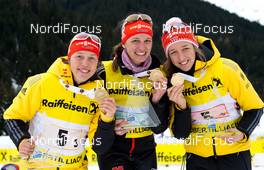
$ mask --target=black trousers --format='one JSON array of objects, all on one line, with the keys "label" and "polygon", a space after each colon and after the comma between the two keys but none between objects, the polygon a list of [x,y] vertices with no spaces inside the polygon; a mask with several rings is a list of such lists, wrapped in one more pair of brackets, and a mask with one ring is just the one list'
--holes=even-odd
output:
[{"label": "black trousers", "polygon": [[216,156],[218,157],[212,156],[207,158],[201,157],[197,155],[191,153],[187,153],[186,156],[186,169],[189,170],[251,170],[251,158],[250,151],[248,150],[246,151],[240,152],[232,154],[221,156]]},{"label": "black trousers", "polygon": [[156,153],[155,149],[150,149],[152,150],[149,150],[139,154],[135,154],[131,155],[119,152],[110,152],[105,155],[102,155],[98,156],[98,161],[99,169],[102,170],[156,170],[157,168]]}]

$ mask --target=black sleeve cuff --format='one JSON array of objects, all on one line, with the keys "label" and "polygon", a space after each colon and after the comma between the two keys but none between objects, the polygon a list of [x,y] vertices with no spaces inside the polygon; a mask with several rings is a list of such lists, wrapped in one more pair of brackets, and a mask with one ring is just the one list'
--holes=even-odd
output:
[{"label": "black sleeve cuff", "polygon": [[175,111],[174,114],[174,118],[171,129],[174,136],[178,139],[183,139],[188,137],[191,132],[191,110],[192,109],[188,108],[184,110],[179,110],[174,106]]},{"label": "black sleeve cuff", "polygon": [[9,119],[5,121],[4,128],[7,133],[10,137],[13,142],[16,146],[18,148],[21,141],[26,138],[30,138],[31,136],[28,131],[28,124],[21,120],[15,119]]},{"label": "black sleeve cuff", "polygon": [[93,141],[98,141],[92,145],[92,149],[99,155],[103,155],[104,154],[108,151],[109,151],[112,146],[115,136],[114,138],[114,133],[115,121],[113,121],[109,123],[104,122],[100,120],[99,120],[97,129],[94,136]]},{"label": "black sleeve cuff", "polygon": [[249,138],[249,137],[255,128],[259,123],[260,120],[263,113],[263,108],[259,109],[255,109],[249,110],[244,112],[242,117],[237,126],[237,129],[242,132]]}]

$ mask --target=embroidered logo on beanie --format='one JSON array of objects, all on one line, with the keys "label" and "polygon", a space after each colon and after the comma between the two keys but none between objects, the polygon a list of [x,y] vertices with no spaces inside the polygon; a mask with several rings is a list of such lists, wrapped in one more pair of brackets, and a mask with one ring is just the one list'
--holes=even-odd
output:
[{"label": "embroidered logo on beanie", "polygon": [[131,37],[137,34],[146,34],[152,37],[153,35],[152,24],[148,22],[140,20],[137,20],[137,21],[129,23],[126,23],[122,28],[122,36],[121,40],[122,44],[126,44],[124,43]]}]

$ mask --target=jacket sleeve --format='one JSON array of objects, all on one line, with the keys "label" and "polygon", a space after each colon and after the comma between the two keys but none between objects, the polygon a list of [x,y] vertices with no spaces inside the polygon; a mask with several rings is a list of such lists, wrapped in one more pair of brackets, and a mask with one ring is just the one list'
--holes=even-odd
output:
[{"label": "jacket sleeve", "polygon": [[115,138],[114,129],[114,125],[115,125],[114,121],[107,123],[99,119],[98,124],[98,126],[95,133],[93,138],[94,142],[93,143],[92,148],[98,155],[102,155],[108,152],[112,146],[113,143]]},{"label": "jacket sleeve", "polygon": [[235,99],[240,107],[244,112],[240,121],[237,126],[237,129],[241,131],[247,135],[248,138],[258,124],[262,115],[263,111],[264,104],[256,92],[254,88],[244,73],[236,63],[230,60],[225,60],[223,61],[224,67],[223,71],[224,73],[224,84],[228,86],[227,87],[229,91],[231,96]]},{"label": "jacket sleeve", "polygon": [[18,94],[14,99],[13,102],[9,108],[4,112],[5,125],[4,127],[10,137],[16,146],[18,147],[23,138],[30,138],[30,135],[28,131],[28,127],[27,123],[32,119],[40,106],[41,101],[40,100],[40,79],[40,75],[36,75],[36,76],[28,78],[28,80],[27,80]]},{"label": "jacket sleeve", "polygon": [[[166,92],[164,95],[158,103],[155,103],[157,104],[151,102],[152,106],[158,117],[160,121],[160,124],[156,127],[152,127],[151,130],[156,134],[162,133],[163,132],[168,128],[169,120],[169,100]],[[151,99],[149,100],[151,101]]]},{"label": "jacket sleeve", "polygon": [[253,109],[244,112],[242,117],[238,125],[237,124],[237,129],[244,133],[247,137],[247,140],[255,128],[259,123],[260,120],[263,113],[263,109]]},{"label": "jacket sleeve", "polygon": [[13,142],[17,148],[19,148],[18,147],[20,143],[23,139],[30,138],[31,136],[28,131],[28,123],[25,123],[24,121],[17,119],[7,119],[4,124],[4,128],[7,133],[10,137]]},{"label": "jacket sleeve", "polygon": [[178,139],[183,139],[188,137],[191,132],[191,110],[192,109],[188,108],[185,110],[180,110],[175,107],[175,104],[171,104],[170,110],[171,114],[170,121],[170,128],[172,135]]},{"label": "jacket sleeve", "polygon": [[107,123],[100,119],[101,112],[99,109],[96,115],[93,119],[91,123],[89,133],[88,132],[89,141],[91,145],[93,150],[98,154],[103,154],[107,152],[110,148],[111,147],[114,140],[114,121]]}]

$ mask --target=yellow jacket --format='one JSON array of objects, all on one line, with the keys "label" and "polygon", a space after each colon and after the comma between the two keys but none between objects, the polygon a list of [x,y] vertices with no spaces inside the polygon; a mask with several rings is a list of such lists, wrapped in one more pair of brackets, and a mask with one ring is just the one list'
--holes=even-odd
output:
[{"label": "yellow jacket", "polygon": [[232,60],[219,57],[221,56],[211,39],[199,36],[197,38],[199,44],[203,44],[206,40],[213,52],[213,57],[205,63],[199,60],[196,61],[194,76],[199,79],[194,83],[187,81],[184,82],[184,86],[183,95],[185,96],[188,105],[191,109],[192,126],[191,133],[185,141],[185,146],[186,152],[193,153],[200,156],[205,157],[216,155],[224,155],[247,150],[250,148],[250,141],[246,140],[229,144],[218,137],[225,134],[227,129],[235,128],[242,116],[241,110],[245,111],[253,109],[259,109],[263,107],[263,103],[239,66]]},{"label": "yellow jacket", "polygon": [[8,108],[4,114],[4,119],[19,119],[25,122],[30,121],[29,131],[36,141],[37,139],[34,157],[41,157],[42,162],[38,161],[34,163],[26,163],[26,166],[33,166],[37,167],[44,166],[60,166],[60,169],[87,169],[87,162],[83,160],[86,152],[84,143],[88,135],[91,143],[97,127],[98,118],[100,114],[96,101],[82,94],[88,90],[92,90],[96,88],[99,80],[91,81],[81,85],[79,87],[75,87],[75,91],[72,90],[73,84],[73,79],[69,64],[65,56],[56,60],[46,73],[39,74],[28,78],[28,79],[17,96],[13,101],[12,105]]},{"label": "yellow jacket", "polygon": [[[117,71],[118,72],[114,72],[112,68],[112,61],[106,61],[104,62],[103,62],[106,74],[106,80],[107,84],[106,84],[108,91],[109,95],[115,99],[117,107],[117,112],[124,112],[129,108],[134,108],[134,110],[139,110],[147,106],[148,106],[149,98],[152,92],[152,85],[150,80],[146,77],[138,79],[134,78],[128,74],[123,76],[119,68]],[[150,128],[135,128],[135,129],[127,133],[126,134],[126,138],[139,138],[149,136],[153,134],[153,133]],[[139,85],[141,84],[142,86]]]}]

